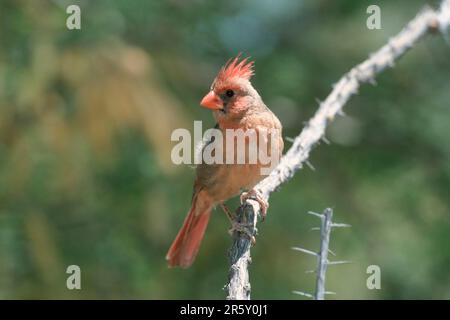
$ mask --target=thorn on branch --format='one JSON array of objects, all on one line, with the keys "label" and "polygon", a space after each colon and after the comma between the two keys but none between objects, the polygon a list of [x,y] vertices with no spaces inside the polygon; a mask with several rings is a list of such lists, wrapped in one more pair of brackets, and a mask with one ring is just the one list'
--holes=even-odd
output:
[{"label": "thorn on branch", "polygon": [[317,171],[316,170],[312,164],[311,165],[310,161],[306,160],[305,162],[309,168],[313,171]]},{"label": "thorn on branch", "polygon": [[336,228],[351,227],[351,225],[349,224],[337,223],[333,223],[332,222],[331,227]]},{"label": "thorn on branch", "polygon": [[323,215],[312,211],[309,211],[306,213],[320,218],[321,219],[323,219]]},{"label": "thorn on branch", "polygon": [[309,298],[314,299],[314,296],[311,294],[299,291],[292,291],[292,293],[299,295],[301,295]]},{"label": "thorn on branch", "polygon": [[321,139],[325,144],[330,145],[330,141],[324,136],[322,136]]},{"label": "thorn on branch", "polygon": [[336,113],[340,116],[346,116],[345,112],[342,110],[340,110]]},{"label": "thorn on branch", "polygon": [[292,247],[293,250],[303,252],[303,253],[315,256],[318,256],[319,254],[315,252],[299,247]]},{"label": "thorn on branch", "polygon": [[285,137],[285,141],[292,143],[294,143],[295,139],[291,137]]},{"label": "thorn on branch", "polygon": [[354,262],[351,261],[345,261],[347,260],[339,261],[331,261],[327,260],[327,264],[328,266],[330,265],[334,265],[349,264]]}]

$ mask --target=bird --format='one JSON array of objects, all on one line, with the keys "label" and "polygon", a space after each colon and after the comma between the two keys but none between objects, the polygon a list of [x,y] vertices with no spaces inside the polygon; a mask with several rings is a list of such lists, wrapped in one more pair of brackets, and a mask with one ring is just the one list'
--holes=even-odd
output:
[{"label": "bird", "polygon": [[[219,205],[223,209],[231,221],[234,228],[237,226],[224,202],[231,198],[241,194],[241,204],[245,199],[252,198],[260,203],[262,216],[264,219],[268,205],[257,191],[252,188],[270,172],[261,173],[262,164],[259,160],[255,163],[250,162],[247,155],[243,163],[221,163],[207,164],[203,162],[196,167],[196,176],[193,188],[191,207],[178,234],[169,249],[166,256],[169,267],[177,267],[186,268],[192,265],[197,255],[209,221],[212,209]],[[252,130],[258,133],[270,130],[275,133],[273,150],[275,159],[279,160],[283,151],[282,127],[281,122],[266,105],[250,81],[254,73],[254,61],[250,61],[249,58],[241,59],[241,53],[234,58],[229,59],[219,71],[212,84],[209,91],[200,102],[201,106],[211,110],[217,123],[215,128],[225,134],[227,130],[234,130],[241,129],[245,132]],[[226,142],[217,146],[226,150]],[[257,149],[261,147],[259,136]],[[203,145],[202,150],[207,146],[208,142]],[[249,139],[245,139],[245,143],[249,144]]]}]

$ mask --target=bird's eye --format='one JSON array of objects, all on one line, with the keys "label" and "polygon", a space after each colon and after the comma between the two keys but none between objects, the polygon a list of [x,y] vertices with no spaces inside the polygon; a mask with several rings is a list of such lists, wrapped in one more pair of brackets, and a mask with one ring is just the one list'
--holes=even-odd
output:
[{"label": "bird's eye", "polygon": [[227,90],[226,92],[226,96],[231,98],[232,96],[233,98],[234,92],[233,90],[232,90]]}]

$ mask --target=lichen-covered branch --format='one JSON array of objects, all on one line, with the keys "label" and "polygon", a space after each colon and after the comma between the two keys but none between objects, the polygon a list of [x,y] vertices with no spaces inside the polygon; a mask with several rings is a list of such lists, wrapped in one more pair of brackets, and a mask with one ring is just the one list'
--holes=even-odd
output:
[{"label": "lichen-covered branch", "polygon": [[[229,253],[229,257],[231,266],[229,270],[229,281],[226,287],[228,300],[250,300],[250,294],[251,290],[248,271],[248,265],[251,263],[250,250],[252,243],[248,235],[243,236],[238,232],[233,232],[233,243]],[[240,207],[237,212],[237,223],[248,225],[251,234],[256,235],[257,213],[259,209],[254,206],[257,202],[250,200]]]},{"label": "lichen-covered branch", "polygon": [[[274,191],[283,183],[289,180],[302,166],[307,160],[312,149],[324,136],[327,124],[334,119],[337,115],[342,114],[342,109],[349,99],[358,92],[360,85],[364,83],[373,83],[377,75],[386,69],[393,66],[396,60],[412,48],[415,44],[429,33],[446,32],[450,26],[450,0],[443,0],[439,10],[434,10],[427,8],[423,9],[414,19],[410,21],[402,31],[390,39],[387,44],[374,53],[366,60],[349,71],[337,82],[328,97],[321,103],[319,108],[299,135],[295,139],[292,146],[282,158],[275,170],[265,179],[258,184],[255,188],[267,202],[272,191]],[[250,285],[248,271],[250,256],[251,241],[247,235],[239,232],[235,232],[233,243],[230,253],[230,263],[229,282],[225,287],[227,291],[227,299],[250,299]],[[245,221],[253,221],[252,231],[256,231],[256,214],[260,209],[259,203],[250,199],[238,211],[238,220]]]}]

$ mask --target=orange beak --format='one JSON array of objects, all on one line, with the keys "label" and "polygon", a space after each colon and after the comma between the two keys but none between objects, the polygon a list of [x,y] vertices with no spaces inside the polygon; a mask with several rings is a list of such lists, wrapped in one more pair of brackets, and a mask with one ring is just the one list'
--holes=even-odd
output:
[{"label": "orange beak", "polygon": [[222,109],[223,107],[223,102],[221,98],[213,91],[211,91],[201,100],[200,105],[206,108],[214,110]]}]

